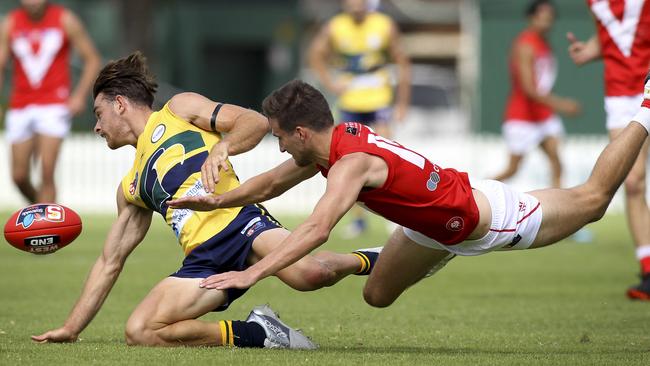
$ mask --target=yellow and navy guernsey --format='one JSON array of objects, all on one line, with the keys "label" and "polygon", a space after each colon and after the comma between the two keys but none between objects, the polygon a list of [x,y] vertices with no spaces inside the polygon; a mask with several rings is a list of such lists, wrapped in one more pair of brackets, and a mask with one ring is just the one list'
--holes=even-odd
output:
[{"label": "yellow and navy guernsey", "polygon": [[[205,212],[169,208],[166,203],[169,199],[187,196],[206,195],[201,182],[201,167],[213,145],[221,140],[220,134],[207,132],[196,127],[174,114],[167,103],[161,110],[153,113],[149,118],[143,132],[138,138],[135,161],[129,173],[123,178],[121,185],[127,201],[143,208],[148,208],[161,214],[172,229],[186,255],[199,245],[213,237],[231,223],[242,209],[241,207],[221,209]],[[221,194],[240,185],[232,167],[229,171],[220,171],[220,179],[215,188],[215,194]]]},{"label": "yellow and navy guernsey", "polygon": [[349,88],[340,96],[339,107],[344,110],[352,112],[367,112],[376,111],[387,107],[392,103],[393,93],[390,81],[390,75],[387,69],[388,49],[390,41],[391,21],[389,17],[377,12],[372,12],[367,15],[362,23],[358,24],[349,14],[343,13],[336,16],[330,20],[330,34],[333,47],[338,57],[338,66],[342,72],[340,76]]}]

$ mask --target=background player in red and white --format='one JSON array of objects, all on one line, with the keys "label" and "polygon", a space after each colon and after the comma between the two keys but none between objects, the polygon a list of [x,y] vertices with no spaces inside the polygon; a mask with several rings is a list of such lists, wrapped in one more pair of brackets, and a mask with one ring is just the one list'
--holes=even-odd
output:
[{"label": "background player in red and white", "polygon": [[[611,139],[617,136],[627,124],[643,97],[643,85],[641,81],[650,64],[650,1],[638,0],[586,0],[597,25],[597,33],[586,42],[578,41],[572,33],[566,34],[570,43],[569,54],[578,66],[600,58],[604,60],[605,109],[607,117],[606,125]],[[634,166],[625,181],[626,211],[628,222],[636,248],[636,256],[640,262],[642,279],[640,284],[627,290],[629,298],[650,300],[650,212],[646,198],[646,169],[648,146],[646,142]]]},{"label": "background player in red and white", "polygon": [[589,178],[585,183],[570,189],[548,189],[521,193],[498,181],[490,180],[470,182],[466,173],[438,166],[416,152],[376,134],[366,126],[356,123],[348,123],[335,126],[328,104],[322,94],[309,85],[300,81],[292,81],[271,94],[263,103],[263,110],[269,119],[273,134],[278,138],[280,150],[289,152],[293,157],[277,167],[250,179],[239,187],[220,196],[185,197],[168,203],[172,206],[206,210],[263,201],[277,196],[320,171],[327,179],[326,190],[307,220],[296,228],[272,253],[242,272],[229,272],[211,276],[201,283],[205,287],[218,289],[247,287],[289,265],[326,242],[332,229],[357,200],[376,213],[400,225],[394,232],[383,249],[364,289],[364,297],[369,304],[381,307],[390,305],[404,290],[435,268],[440,268],[452,255],[479,255],[493,250],[538,248],[552,244],[572,234],[586,224],[602,217],[609,203],[631,168],[648,135],[650,120],[650,99],[633,120],[642,122],[631,122],[602,152]]},{"label": "background player in red and white", "polygon": [[[11,160],[12,180],[28,202],[54,202],[56,198],[54,175],[56,163],[62,141],[69,131],[71,123],[70,118],[85,109],[88,94],[101,64],[100,58],[82,23],[76,15],[67,9],[44,0],[20,0],[21,6],[7,15],[0,28],[0,90],[3,83],[4,72],[10,57],[13,62],[13,85],[5,120],[7,141],[11,144]],[[70,67],[70,48],[77,50],[84,64],[83,71],[75,89],[71,89]],[[32,157],[37,154],[41,163],[41,186],[37,190],[30,180],[30,165]]]},{"label": "background player in red and white", "polygon": [[526,9],[528,27],[520,33],[514,41],[509,58],[509,64],[511,84],[511,93],[508,99],[502,131],[510,153],[508,166],[493,179],[502,181],[511,177],[517,172],[526,153],[540,145],[549,160],[552,176],[551,186],[557,188],[561,185],[562,167],[558,152],[559,140],[564,131],[561,119],[555,113],[573,116],[579,112],[580,105],[572,99],[560,97],[551,92],[557,76],[557,63],[551,47],[546,38],[547,34],[551,31],[555,17],[555,8],[550,0],[533,0]]}]

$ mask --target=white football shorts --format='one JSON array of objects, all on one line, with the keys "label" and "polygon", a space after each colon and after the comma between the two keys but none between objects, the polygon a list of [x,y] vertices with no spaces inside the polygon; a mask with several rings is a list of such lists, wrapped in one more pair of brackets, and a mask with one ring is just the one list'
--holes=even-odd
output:
[{"label": "white football shorts", "polygon": [[416,231],[403,227],[404,234],[418,244],[435,249],[442,249],[461,256],[474,256],[497,250],[509,250],[528,249],[534,241],[542,223],[542,209],[538,200],[530,194],[517,191],[501,182],[492,180],[472,181],[472,187],[485,194],[490,204],[492,214],[492,218],[489,232],[481,239],[464,241],[454,245],[445,245]]},{"label": "white football shorts", "polygon": [[18,109],[8,109],[6,116],[6,137],[8,142],[12,144],[21,142],[27,140],[37,134],[55,137],[64,138],[69,133],[71,126],[71,120],[69,111],[66,105],[62,104],[50,104],[48,105],[31,105]]},{"label": "white football shorts", "polygon": [[638,111],[643,99],[643,94],[639,94],[634,96],[609,96],[605,97],[606,124],[606,128],[609,130],[625,128]]},{"label": "white football shorts", "polygon": [[517,120],[509,120],[504,123],[502,127],[502,131],[509,151],[513,154],[518,155],[523,155],[538,147],[543,140],[550,136],[559,137],[564,134],[564,128],[561,120],[557,115],[553,115],[544,121],[535,123],[527,121]]}]

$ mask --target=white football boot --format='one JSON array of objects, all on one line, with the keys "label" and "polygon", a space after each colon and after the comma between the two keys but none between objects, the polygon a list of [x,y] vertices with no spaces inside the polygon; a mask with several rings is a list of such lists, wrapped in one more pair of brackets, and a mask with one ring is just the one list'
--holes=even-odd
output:
[{"label": "white football boot", "polygon": [[280,320],[278,314],[267,305],[261,305],[253,308],[246,321],[257,323],[264,329],[266,336],[264,343],[264,348],[278,348],[301,349],[313,350],[319,347],[299,331],[292,328],[287,325]]}]

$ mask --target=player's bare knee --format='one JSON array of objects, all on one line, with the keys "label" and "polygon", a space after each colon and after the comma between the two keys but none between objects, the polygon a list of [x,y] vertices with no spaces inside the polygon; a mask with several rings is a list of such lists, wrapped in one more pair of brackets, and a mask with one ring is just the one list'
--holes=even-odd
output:
[{"label": "player's bare knee", "polygon": [[637,174],[631,173],[627,177],[624,182],[624,186],[627,197],[639,197],[645,194],[646,184],[645,177]]},{"label": "player's bare knee", "polygon": [[378,286],[371,286],[365,285],[363,292],[364,301],[371,306],[381,308],[388,307],[394,302],[397,297],[395,296],[390,296]]},{"label": "player's bare knee", "polygon": [[298,290],[305,291],[310,291],[329,286],[334,285],[336,277],[336,273],[332,272],[326,265],[322,264],[317,266],[312,266],[302,271],[302,279],[304,280],[303,287]]},{"label": "player's bare knee", "polygon": [[51,175],[50,173],[46,174],[44,172],[41,176],[41,185],[48,185],[53,186],[54,184],[54,172],[51,172]]},{"label": "player's bare knee", "polygon": [[134,318],[130,318],[127,322],[125,330],[125,338],[127,345],[136,346],[153,346],[159,344],[156,341],[157,338],[155,332],[147,326],[146,322],[142,319]]},{"label": "player's bare knee", "polygon": [[23,186],[28,185],[30,184],[30,180],[29,173],[26,171],[15,171],[13,172],[12,173],[12,179],[15,185],[20,187]]}]

